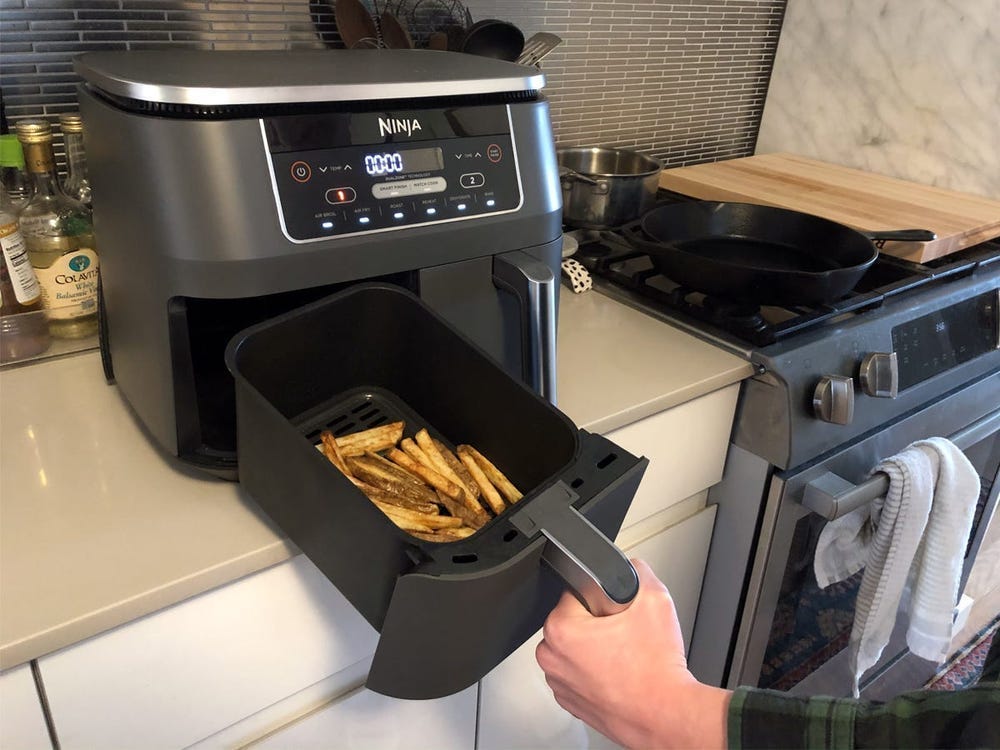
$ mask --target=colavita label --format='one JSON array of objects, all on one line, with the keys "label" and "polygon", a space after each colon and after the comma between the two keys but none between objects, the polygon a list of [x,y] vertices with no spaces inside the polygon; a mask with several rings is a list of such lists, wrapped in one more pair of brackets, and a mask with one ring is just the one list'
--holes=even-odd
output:
[{"label": "colavita label", "polygon": [[99,267],[97,252],[88,248],[83,248],[62,256],[49,268],[36,268],[35,272],[41,285],[43,303],[50,319],[63,320],[95,314],[97,309],[97,290]]},{"label": "colavita label", "polygon": [[0,247],[2,247],[2,260],[6,265],[16,300],[22,305],[33,302],[38,299],[40,292],[39,283],[30,264],[25,243],[16,223],[12,222],[0,225]]}]

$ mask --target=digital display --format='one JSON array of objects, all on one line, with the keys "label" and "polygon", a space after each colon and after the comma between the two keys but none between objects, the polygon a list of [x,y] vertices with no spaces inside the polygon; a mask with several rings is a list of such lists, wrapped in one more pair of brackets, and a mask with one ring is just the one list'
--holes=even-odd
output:
[{"label": "digital display", "polygon": [[444,165],[442,151],[440,147],[405,150],[376,152],[364,155],[363,160],[365,170],[368,175],[377,177],[395,174],[441,170]]},{"label": "digital display", "polygon": [[998,293],[992,291],[892,328],[892,343],[899,362],[899,389],[903,390],[926,380],[951,368],[997,348],[998,342]]}]

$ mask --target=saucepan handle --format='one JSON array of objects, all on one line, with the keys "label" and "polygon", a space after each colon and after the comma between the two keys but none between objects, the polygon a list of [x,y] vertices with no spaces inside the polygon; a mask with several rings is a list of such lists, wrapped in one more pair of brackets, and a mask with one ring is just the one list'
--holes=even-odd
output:
[{"label": "saucepan handle", "polygon": [[933,231],[922,229],[906,229],[902,230],[881,231],[861,232],[865,237],[874,242],[876,241],[929,242],[934,240],[938,237]]},{"label": "saucepan handle", "polygon": [[601,183],[595,179],[564,166],[560,166],[559,171],[560,179],[570,181],[574,180],[595,186],[597,186]]},{"label": "saucepan handle", "polygon": [[564,580],[570,590],[594,616],[604,616],[618,613],[628,608],[639,591],[638,577],[630,561],[606,536],[573,507],[571,503],[577,496],[563,482],[557,482],[512,519],[512,524],[529,536],[540,532],[548,540],[542,555],[544,562]]}]

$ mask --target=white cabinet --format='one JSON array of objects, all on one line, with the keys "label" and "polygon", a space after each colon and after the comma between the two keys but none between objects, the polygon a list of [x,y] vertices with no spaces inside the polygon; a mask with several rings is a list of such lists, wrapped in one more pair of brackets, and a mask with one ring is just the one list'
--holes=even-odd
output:
[{"label": "white cabinet", "polygon": [[610,432],[605,436],[630,452],[647,457],[650,462],[639,489],[622,526],[626,528],[719,482],[722,477],[739,389],[738,383],[718,390]]},{"label": "white cabinet", "polygon": [[0,747],[4,750],[51,750],[52,746],[49,736],[33,676],[29,665],[25,665],[0,673]]},{"label": "white cabinet", "polygon": [[412,701],[389,698],[362,688],[321,708],[289,726],[282,728],[250,746],[254,750],[409,750],[414,747],[430,750],[473,750],[475,746],[478,688],[473,686],[457,694],[444,698],[426,701]]},{"label": "white cabinet", "polygon": [[[482,680],[477,750],[508,750],[546,748],[565,750],[572,748],[607,748],[618,747],[563,710],[555,701],[534,656],[534,651],[541,638],[540,631]],[[667,585],[675,602],[686,644],[691,636],[716,509],[713,505],[626,550],[628,555],[646,560],[660,579]]]},{"label": "white cabinet", "polygon": [[[84,748],[175,748],[190,745],[358,663],[373,654],[378,635],[304,555],[291,560],[38,660],[57,734],[63,749]],[[363,674],[341,691],[358,686]]]}]

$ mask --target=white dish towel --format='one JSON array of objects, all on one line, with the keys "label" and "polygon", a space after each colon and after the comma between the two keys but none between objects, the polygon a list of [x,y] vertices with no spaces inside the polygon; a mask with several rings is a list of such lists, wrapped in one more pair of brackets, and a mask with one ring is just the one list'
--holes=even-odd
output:
[{"label": "white dish towel", "polygon": [[960,450],[946,438],[933,438],[914,443],[898,454],[879,463],[873,472],[880,471],[888,475],[890,487],[885,497],[825,525],[818,541],[813,569],[821,589],[864,568],[848,650],[855,698],[858,694],[860,679],[879,659],[893,629],[904,590],[908,590],[909,614],[907,645],[913,654],[940,663],[946,656],[951,639],[952,615],[958,597],[963,558],[980,489],[978,473]]}]

